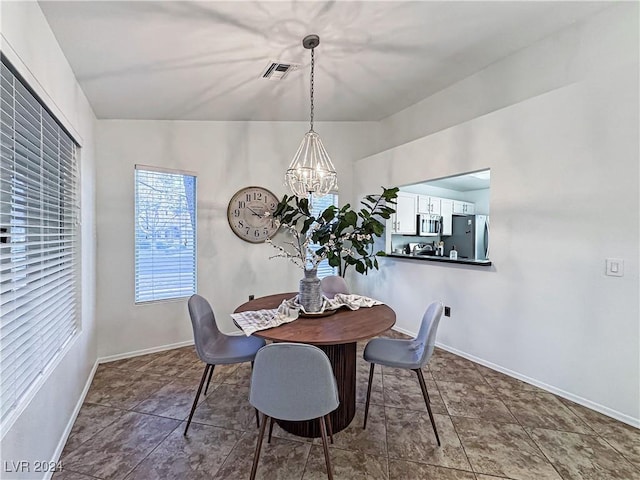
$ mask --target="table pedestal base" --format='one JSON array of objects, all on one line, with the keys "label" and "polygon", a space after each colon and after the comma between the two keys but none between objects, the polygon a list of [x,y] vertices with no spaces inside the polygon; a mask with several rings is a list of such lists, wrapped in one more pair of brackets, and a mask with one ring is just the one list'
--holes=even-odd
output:
[{"label": "table pedestal base", "polygon": [[[329,345],[318,345],[318,347],[326,353],[330,361],[337,382],[340,404],[338,408],[330,414],[331,424],[333,433],[337,433],[347,427],[355,415],[356,401],[356,342],[347,344]],[[279,426],[286,431],[295,435],[310,438],[315,438],[321,436],[318,420],[296,422],[276,420]]]}]

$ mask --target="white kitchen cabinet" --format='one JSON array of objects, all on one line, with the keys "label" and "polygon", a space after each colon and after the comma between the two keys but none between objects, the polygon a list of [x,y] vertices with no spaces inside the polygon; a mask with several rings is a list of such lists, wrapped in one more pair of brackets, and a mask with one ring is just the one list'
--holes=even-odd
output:
[{"label": "white kitchen cabinet", "polygon": [[417,206],[417,195],[403,192],[398,192],[397,202],[395,208],[397,212],[391,216],[391,223],[392,233],[397,234],[416,234]]},{"label": "white kitchen cabinet", "polygon": [[468,202],[453,200],[453,214],[466,215],[471,215],[475,214],[475,204]]},{"label": "white kitchen cabinet", "polygon": [[417,213],[420,214],[428,214],[429,212],[429,197],[424,195],[418,195],[417,200]]},{"label": "white kitchen cabinet", "polygon": [[441,198],[437,197],[433,197],[425,195],[417,195],[417,214],[428,214],[441,215]]},{"label": "white kitchen cabinet", "polygon": [[430,202],[431,214],[440,215],[441,213],[441,203],[442,199],[437,197],[430,197]]},{"label": "white kitchen cabinet", "polygon": [[442,236],[448,236],[452,234],[452,223],[453,205],[454,201],[449,199],[441,199],[442,230],[441,233]]}]

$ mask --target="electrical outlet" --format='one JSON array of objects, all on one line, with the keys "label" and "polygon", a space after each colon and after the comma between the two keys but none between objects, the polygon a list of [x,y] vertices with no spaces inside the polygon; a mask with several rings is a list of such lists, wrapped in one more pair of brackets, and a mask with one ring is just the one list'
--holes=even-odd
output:
[{"label": "electrical outlet", "polygon": [[451,308],[449,306],[445,306],[444,309],[444,316],[449,317],[451,316]]},{"label": "electrical outlet", "polygon": [[250,294],[248,298],[249,298],[249,301],[254,300],[255,297],[254,294]]}]

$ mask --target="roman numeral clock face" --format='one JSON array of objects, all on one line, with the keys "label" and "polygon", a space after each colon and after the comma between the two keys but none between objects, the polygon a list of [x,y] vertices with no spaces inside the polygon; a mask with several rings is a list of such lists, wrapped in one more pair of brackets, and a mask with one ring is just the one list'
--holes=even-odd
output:
[{"label": "roman numeral clock face", "polygon": [[[246,241],[253,243],[260,243],[274,236],[278,229],[272,215],[276,208],[279,202],[278,198],[270,191],[261,187],[252,186],[243,188],[234,194],[229,203],[227,213],[228,221],[232,230],[237,236]],[[265,216],[266,211],[270,213],[270,216]]]}]

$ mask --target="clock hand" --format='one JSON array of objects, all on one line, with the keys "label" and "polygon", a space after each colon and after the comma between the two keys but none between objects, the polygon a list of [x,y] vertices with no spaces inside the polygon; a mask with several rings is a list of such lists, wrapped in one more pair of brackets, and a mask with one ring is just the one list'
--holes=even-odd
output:
[{"label": "clock hand", "polygon": [[252,214],[261,218],[262,218],[262,215],[259,214],[254,211],[251,207],[247,207],[252,213]]}]

